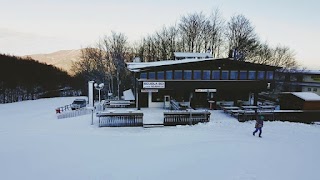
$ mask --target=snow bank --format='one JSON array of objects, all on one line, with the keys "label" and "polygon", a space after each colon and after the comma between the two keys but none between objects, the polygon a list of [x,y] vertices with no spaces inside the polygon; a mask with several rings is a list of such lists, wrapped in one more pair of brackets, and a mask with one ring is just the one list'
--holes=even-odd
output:
[{"label": "snow bank", "polygon": [[[205,180],[219,179],[234,180],[244,180],[257,179],[261,180],[282,179],[299,180],[303,179],[314,180],[319,179],[317,172],[320,159],[320,126],[285,122],[265,122],[262,139],[252,136],[254,122],[239,123],[234,119],[218,111],[212,111],[211,122],[206,124],[200,124],[193,126],[184,126],[144,129],[140,127],[130,128],[98,128],[95,117],[95,125],[91,125],[91,115],[87,115],[68,119],[56,119],[55,108],[71,103],[75,98],[53,98],[0,105],[0,179],[7,180],[58,180],[69,179],[86,180],[91,179],[100,180],[126,180],[130,179],[143,180],[175,180],[179,179],[188,180],[200,179]],[[142,109],[147,117],[158,116],[149,109]]]}]

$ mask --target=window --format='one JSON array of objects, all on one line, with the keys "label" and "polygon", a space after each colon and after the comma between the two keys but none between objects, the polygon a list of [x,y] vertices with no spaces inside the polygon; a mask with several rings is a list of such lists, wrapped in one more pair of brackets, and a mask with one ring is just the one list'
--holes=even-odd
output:
[{"label": "window", "polygon": [[157,79],[159,79],[163,80],[164,78],[164,71],[158,71],[157,74]]},{"label": "window", "polygon": [[166,72],[166,79],[168,80],[172,80],[173,78],[172,79],[172,74],[173,74],[171,70],[167,71]]},{"label": "window", "polygon": [[220,71],[218,70],[213,70],[212,73],[212,79],[215,80],[219,80],[220,78]]},{"label": "window", "polygon": [[307,91],[311,91],[311,88],[307,88]]},{"label": "window", "polygon": [[145,73],[141,73],[140,75],[140,79],[147,79],[147,73],[143,72]]},{"label": "window", "polygon": [[251,80],[255,80],[256,78],[256,71],[249,71],[248,79]]},{"label": "window", "polygon": [[210,70],[204,70],[203,73],[203,79],[206,80],[210,80]]},{"label": "window", "polygon": [[235,80],[239,79],[238,78],[238,71],[230,71],[230,79]]},{"label": "window", "polygon": [[317,92],[317,88],[313,88],[313,92]]},{"label": "window", "polygon": [[192,71],[190,70],[184,70],[184,79],[187,80],[191,80],[192,78]]},{"label": "window", "polygon": [[297,76],[295,75],[290,75],[290,81],[297,81]]},{"label": "window", "polygon": [[201,71],[199,70],[194,70],[193,73],[193,79],[196,80],[201,80]]},{"label": "window", "polygon": [[149,75],[148,79],[155,79],[155,72],[149,72],[148,75]]},{"label": "window", "polygon": [[274,76],[274,75],[273,71],[267,71],[267,78],[266,76],[267,80],[273,80]]},{"label": "window", "polygon": [[182,79],[182,70],[174,70],[174,78],[175,80],[179,80]]},{"label": "window", "polygon": [[258,71],[258,80],[264,80],[265,78],[265,71]]},{"label": "window", "polygon": [[240,80],[246,80],[247,78],[247,71],[240,71]]},{"label": "window", "polygon": [[222,71],[222,80],[228,80],[229,78],[229,71]]}]

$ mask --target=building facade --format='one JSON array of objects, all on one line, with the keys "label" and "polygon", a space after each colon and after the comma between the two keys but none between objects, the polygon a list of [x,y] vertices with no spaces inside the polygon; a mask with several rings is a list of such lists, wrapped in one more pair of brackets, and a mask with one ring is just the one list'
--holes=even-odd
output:
[{"label": "building facade", "polygon": [[312,92],[317,94],[320,95],[320,71],[312,70],[295,70],[297,71],[292,71],[278,72],[276,76],[276,80],[279,91],[286,92]]},{"label": "building facade", "polygon": [[257,97],[258,92],[272,90],[275,86],[274,78],[277,67],[246,62],[242,61],[237,61],[228,58],[218,59],[208,58],[210,59],[192,59],[174,60],[153,62],[141,63],[127,63],[127,68],[134,74],[136,81],[136,91],[137,107],[165,107],[165,102],[173,99],[177,101],[193,108],[205,108],[209,107],[209,102],[229,101],[236,102],[243,100],[247,102],[250,98],[253,100],[252,104],[256,103]]}]

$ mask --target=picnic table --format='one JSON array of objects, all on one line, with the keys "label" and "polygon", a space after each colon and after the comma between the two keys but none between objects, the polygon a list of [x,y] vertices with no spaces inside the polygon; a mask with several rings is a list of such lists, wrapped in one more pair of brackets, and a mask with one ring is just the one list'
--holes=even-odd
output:
[{"label": "picnic table", "polygon": [[242,106],[240,107],[244,110],[256,110],[260,108],[257,106]]},{"label": "picnic table", "polygon": [[275,106],[271,105],[260,105],[259,108],[261,110],[275,110]]},{"label": "picnic table", "polygon": [[232,113],[232,110],[239,110],[240,108],[241,107],[233,106],[225,106],[227,107],[222,107],[223,111],[226,113]]}]

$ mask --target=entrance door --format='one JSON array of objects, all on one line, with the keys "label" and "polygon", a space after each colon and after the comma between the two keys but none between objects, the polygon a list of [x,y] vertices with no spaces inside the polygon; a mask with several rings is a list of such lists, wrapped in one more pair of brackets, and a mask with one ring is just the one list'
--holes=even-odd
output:
[{"label": "entrance door", "polygon": [[170,96],[169,95],[165,95],[164,98],[164,108],[166,109],[170,109]]}]

